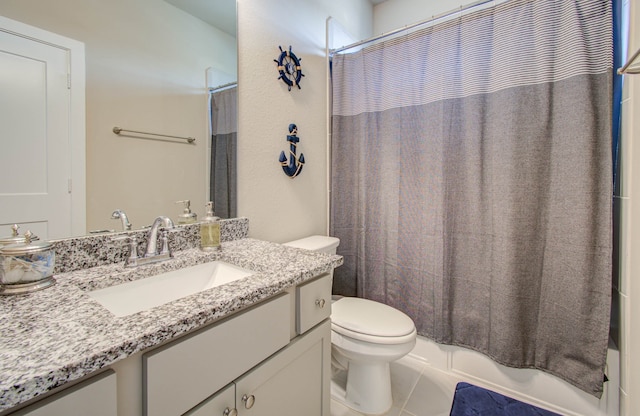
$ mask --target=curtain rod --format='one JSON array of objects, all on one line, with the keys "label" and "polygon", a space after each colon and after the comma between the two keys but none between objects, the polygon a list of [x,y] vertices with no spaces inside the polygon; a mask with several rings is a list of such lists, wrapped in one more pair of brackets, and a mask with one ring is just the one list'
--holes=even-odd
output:
[{"label": "curtain rod", "polygon": [[640,68],[636,67],[636,66],[629,68],[636,59],[640,54],[640,49],[638,49],[634,54],[622,67],[617,70],[618,75],[629,74],[636,74],[640,73]]},{"label": "curtain rod", "polygon": [[209,88],[209,92],[212,92],[229,88],[237,86],[237,82],[232,82],[224,84],[223,84],[216,87],[211,87]]},{"label": "curtain rod", "polygon": [[329,50],[329,55],[331,56],[337,53],[359,46],[376,41],[419,26],[430,23],[434,21],[457,13],[461,13],[475,7],[488,3],[495,2],[495,0],[480,0],[448,11],[437,15],[433,15],[431,18],[408,25],[364,40],[359,41],[352,44]]}]

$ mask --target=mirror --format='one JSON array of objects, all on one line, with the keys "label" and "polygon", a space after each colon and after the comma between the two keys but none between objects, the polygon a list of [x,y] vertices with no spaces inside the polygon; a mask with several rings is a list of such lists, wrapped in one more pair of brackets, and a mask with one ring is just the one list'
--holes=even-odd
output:
[{"label": "mirror", "polygon": [[[41,0],[3,0],[0,4],[0,16],[83,42],[85,47],[86,91],[86,230],[122,230],[120,221],[111,217],[116,209],[124,210],[134,229],[151,224],[156,216],[165,214],[176,221],[184,208],[175,201],[190,199],[192,210],[201,218],[205,216],[205,204],[210,198],[211,140],[209,94],[211,88],[237,81],[236,0],[111,0],[107,1]],[[113,128],[197,138],[193,145],[180,140],[136,134],[114,134]],[[9,235],[9,230],[1,228],[0,236]],[[62,235],[48,235],[49,239],[67,237]]]}]

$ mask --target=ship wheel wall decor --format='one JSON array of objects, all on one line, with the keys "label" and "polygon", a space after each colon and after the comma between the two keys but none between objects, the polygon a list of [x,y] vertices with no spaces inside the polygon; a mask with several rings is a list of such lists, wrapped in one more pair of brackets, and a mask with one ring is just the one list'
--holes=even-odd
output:
[{"label": "ship wheel wall decor", "polygon": [[281,79],[288,87],[289,92],[292,86],[296,86],[301,90],[300,84],[301,78],[305,75],[302,73],[300,61],[303,59],[297,57],[292,51],[290,45],[288,50],[283,50],[281,46],[279,46],[281,53],[278,59],[273,59],[278,65],[277,69],[280,75],[277,79]]}]

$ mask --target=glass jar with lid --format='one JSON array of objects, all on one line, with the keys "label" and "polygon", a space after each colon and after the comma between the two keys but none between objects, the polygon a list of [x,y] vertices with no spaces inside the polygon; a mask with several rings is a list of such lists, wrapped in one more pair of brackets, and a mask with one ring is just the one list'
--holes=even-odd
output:
[{"label": "glass jar with lid", "polygon": [[24,242],[0,246],[0,295],[19,294],[26,293],[46,288],[54,283],[53,272],[55,264],[55,253],[52,244],[44,241],[40,242],[28,230],[24,236]]}]

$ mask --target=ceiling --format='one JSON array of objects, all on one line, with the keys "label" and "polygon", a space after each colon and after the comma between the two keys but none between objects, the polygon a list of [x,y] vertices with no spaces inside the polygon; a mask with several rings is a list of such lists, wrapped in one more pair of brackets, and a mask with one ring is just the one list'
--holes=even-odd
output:
[{"label": "ceiling", "polygon": [[236,38],[236,0],[165,0],[165,1],[186,12],[196,17]]}]

